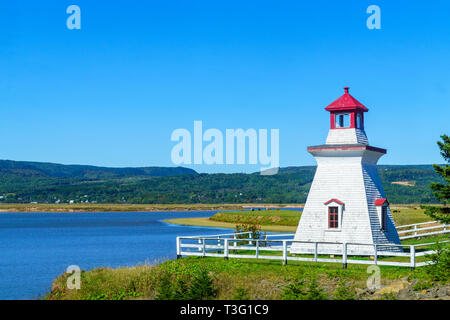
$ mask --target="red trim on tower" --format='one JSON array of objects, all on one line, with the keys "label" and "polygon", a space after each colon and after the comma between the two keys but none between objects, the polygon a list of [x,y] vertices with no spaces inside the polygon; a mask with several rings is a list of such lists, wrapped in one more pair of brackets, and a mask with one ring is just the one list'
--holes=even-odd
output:
[{"label": "red trim on tower", "polygon": [[350,115],[350,128],[355,128],[356,126],[355,112],[352,112]]},{"label": "red trim on tower", "polygon": [[387,206],[389,204],[387,200],[388,199],[382,198],[378,199],[375,200],[375,205],[377,206],[381,206],[385,204],[386,202]]},{"label": "red trim on tower", "polygon": [[332,129],[336,129],[335,124],[335,113],[331,112],[330,115],[330,128]]},{"label": "red trim on tower", "polygon": [[324,203],[324,205],[328,205],[329,203],[334,202],[340,205],[344,205],[344,203],[337,199],[333,198],[334,199],[331,199]]}]

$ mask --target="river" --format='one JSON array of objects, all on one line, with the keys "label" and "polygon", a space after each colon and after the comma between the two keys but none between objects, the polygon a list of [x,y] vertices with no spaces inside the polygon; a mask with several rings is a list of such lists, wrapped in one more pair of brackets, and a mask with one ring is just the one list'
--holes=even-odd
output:
[{"label": "river", "polygon": [[0,213],[0,299],[38,299],[50,290],[53,279],[64,272],[69,265],[78,265],[83,271],[99,267],[108,267],[131,266],[147,262],[151,263],[176,258],[176,235],[197,235],[223,233],[225,229],[176,225],[163,222],[164,218],[207,217],[213,215],[215,211],[201,212],[120,212],[70,213]]}]

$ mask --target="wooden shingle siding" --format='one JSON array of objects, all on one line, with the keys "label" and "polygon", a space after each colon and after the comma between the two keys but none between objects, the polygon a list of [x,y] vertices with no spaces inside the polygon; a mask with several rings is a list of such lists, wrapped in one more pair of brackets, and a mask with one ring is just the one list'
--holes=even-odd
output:
[{"label": "wooden shingle siding", "polygon": [[326,144],[361,144],[368,145],[369,143],[366,135],[364,130],[352,128],[348,128],[346,129],[338,129],[330,130],[326,140]]}]

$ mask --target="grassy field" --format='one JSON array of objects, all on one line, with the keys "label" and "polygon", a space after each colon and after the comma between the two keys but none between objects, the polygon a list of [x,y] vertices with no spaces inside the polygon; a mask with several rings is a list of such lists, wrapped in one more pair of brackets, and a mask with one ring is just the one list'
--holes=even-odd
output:
[{"label": "grassy field", "polygon": [[[289,210],[278,210],[246,211],[240,211],[220,212],[209,218],[191,218],[171,219],[165,220],[165,222],[185,225],[204,226],[235,229],[237,224],[242,223],[255,222],[261,225],[262,231],[285,232],[295,232],[301,216],[301,211]],[[420,208],[420,205],[392,205],[391,209],[394,220],[397,226],[429,221],[432,219],[424,214],[424,210]]]},{"label": "grassy field", "polygon": [[[316,299],[361,299],[368,298],[361,295],[367,285],[367,265],[350,265],[346,270],[339,264],[325,263],[291,262],[283,267],[279,261],[242,259],[226,260],[215,258],[190,257],[177,260],[168,261],[155,265],[144,265],[119,269],[101,268],[81,273],[81,290],[69,290],[66,286],[68,274],[63,274],[54,281],[51,292],[46,295],[45,299],[112,299],[116,300],[127,299],[192,299],[192,286],[201,284],[211,286],[211,295],[207,299],[291,299],[295,298]],[[428,276],[423,268],[412,271],[408,268],[381,266],[381,284],[388,287],[400,283],[427,283]],[[371,298],[392,298],[392,296],[375,293]],[[304,290],[300,296],[291,296]],[[202,273],[204,278],[198,279]]]},{"label": "grassy field", "polygon": [[277,204],[251,204],[247,203],[243,204],[94,204],[90,203],[70,204],[5,204],[3,202],[0,206],[0,212],[142,212],[165,211],[206,211],[229,210],[241,210],[247,207],[302,207],[302,204],[291,204],[287,205]]},{"label": "grassy field", "polygon": [[424,222],[434,220],[428,216],[424,214],[424,210],[420,208],[420,205],[391,205],[390,207],[395,222],[397,226],[405,225]]}]

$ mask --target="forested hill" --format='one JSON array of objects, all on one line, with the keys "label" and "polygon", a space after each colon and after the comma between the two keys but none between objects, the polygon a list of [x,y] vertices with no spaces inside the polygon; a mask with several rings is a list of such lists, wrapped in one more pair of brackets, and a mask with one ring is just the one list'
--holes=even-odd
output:
[{"label": "forested hill", "polygon": [[[0,202],[9,203],[17,202],[22,203],[36,202],[43,203],[67,202],[114,203],[279,203],[304,203],[315,172],[316,166],[291,167],[281,168],[277,175],[267,176],[257,174],[199,174],[191,169],[180,167],[113,168],[78,165],[68,165],[34,162],[24,162],[5,160],[0,160]],[[426,203],[437,202],[428,186],[434,181],[442,181],[434,171],[431,165],[387,165],[378,167],[386,194],[391,203]]]},{"label": "forested hill", "polygon": [[103,179],[142,176],[165,176],[189,174],[198,174],[195,170],[182,167],[131,167],[119,168],[103,167],[84,165],[65,165],[52,163],[0,160],[0,172],[1,176],[8,175],[20,177],[55,177],[74,178],[97,179]]}]

